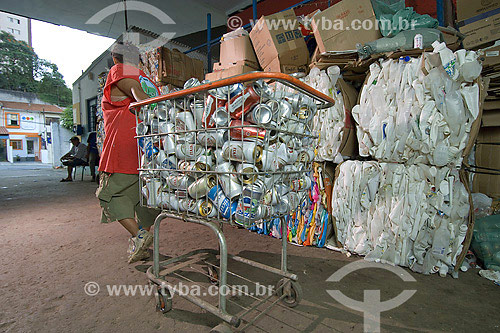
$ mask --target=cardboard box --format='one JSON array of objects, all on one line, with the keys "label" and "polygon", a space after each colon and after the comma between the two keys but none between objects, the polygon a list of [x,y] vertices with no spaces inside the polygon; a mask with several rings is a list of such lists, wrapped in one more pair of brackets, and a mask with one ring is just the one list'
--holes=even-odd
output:
[{"label": "cardboard box", "polygon": [[500,46],[496,46],[480,50],[479,59],[482,63],[483,67],[494,66],[500,64]]},{"label": "cardboard box", "polygon": [[185,81],[193,77],[203,81],[204,73],[202,60],[193,59],[176,49],[171,50],[164,47],[157,48],[157,53],[159,58],[158,63],[158,82],[162,84],[170,83],[176,86],[183,86]]},{"label": "cardboard box", "polygon": [[254,63],[256,65],[253,67],[258,67],[258,62],[252,45],[249,36],[240,36],[240,37],[223,40],[220,45],[220,62],[223,66],[230,67],[234,63],[241,61],[245,61]]},{"label": "cardboard box", "polygon": [[274,72],[279,68],[290,66],[297,66],[295,67],[307,66],[309,59],[309,53],[304,39],[299,27],[299,24],[294,11],[292,9],[274,14],[261,17],[257,22],[250,33],[250,38],[260,65],[267,72],[266,68],[272,68]]},{"label": "cardboard box", "polygon": [[[363,44],[377,39],[382,37],[377,27],[377,23],[373,8],[370,0],[343,0],[314,16],[312,24],[315,38],[320,52],[335,51],[356,50],[356,44],[359,43]],[[362,26],[372,28],[369,30],[364,29]]]},{"label": "cardboard box", "polygon": [[484,127],[500,127],[500,110],[484,110],[483,113],[481,126]]},{"label": "cardboard box", "polygon": [[478,1],[468,0],[457,0],[456,4],[457,16],[457,21],[462,21],[485,13],[500,8],[500,0],[482,0]]},{"label": "cardboard box", "polygon": [[473,186],[473,192],[480,192],[494,198],[500,198],[500,127],[488,127],[486,128],[481,128],[477,139],[475,159],[476,165],[481,167],[498,170],[498,175],[494,175],[495,171],[491,170],[477,170],[480,172],[487,172],[488,174],[477,173],[474,175]]},{"label": "cardboard box", "polygon": [[308,66],[304,65],[299,66],[295,65],[285,65],[281,64],[279,58],[275,58],[273,61],[264,68],[263,69],[264,72],[280,72],[286,74],[291,74],[299,72],[308,74],[307,73],[308,69]]},{"label": "cardboard box", "polygon": [[213,66],[213,72],[231,68],[237,66],[245,65],[245,66],[253,68],[255,70],[260,70],[260,66],[256,63],[251,61],[245,60],[239,60],[241,61],[237,61],[227,64],[223,64],[222,62],[214,63]]},{"label": "cardboard box", "polygon": [[481,15],[481,18],[476,17],[473,19],[459,23],[459,31],[467,37],[463,41],[464,48],[474,48],[493,41],[500,39],[500,13],[495,10]]},{"label": "cardboard box", "polygon": [[250,65],[251,63],[243,61],[239,61],[231,67],[215,70],[215,68],[221,68],[222,65],[220,63],[214,64],[214,72],[205,74],[205,79],[213,82],[221,79],[230,77],[250,72],[257,71],[254,67]]}]

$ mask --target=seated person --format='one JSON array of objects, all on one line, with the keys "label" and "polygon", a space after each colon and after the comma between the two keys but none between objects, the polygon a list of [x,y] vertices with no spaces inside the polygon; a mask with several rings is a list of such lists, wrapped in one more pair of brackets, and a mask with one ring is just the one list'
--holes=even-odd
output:
[{"label": "seated person", "polygon": [[68,177],[61,180],[61,182],[67,182],[72,181],[72,172],[74,167],[80,165],[86,165],[87,161],[87,147],[84,143],[80,143],[80,139],[76,136],[75,136],[70,139],[70,141],[73,145],[70,151],[60,158],[62,164],[68,167]]},{"label": "seated person", "polygon": [[87,141],[87,152],[86,157],[89,164],[92,178],[92,181],[98,181],[97,177],[96,179],[95,167],[99,162],[99,154],[97,146],[97,134],[94,130],[94,132],[90,132]]}]

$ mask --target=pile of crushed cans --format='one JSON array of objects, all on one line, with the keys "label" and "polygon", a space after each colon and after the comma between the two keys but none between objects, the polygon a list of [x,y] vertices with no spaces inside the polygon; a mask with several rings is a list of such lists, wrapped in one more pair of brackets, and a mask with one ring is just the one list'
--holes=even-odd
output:
[{"label": "pile of crushed cans", "polygon": [[[299,208],[311,186],[310,176],[317,138],[311,131],[311,121],[318,107],[317,102],[314,98],[279,82],[267,83],[261,80],[208,90],[195,94],[151,104],[137,112],[137,133],[140,161],[140,179],[144,206],[160,209],[174,213],[226,221],[248,227],[255,223],[285,215]],[[184,89],[204,84],[195,79],[191,79],[186,82]]]}]

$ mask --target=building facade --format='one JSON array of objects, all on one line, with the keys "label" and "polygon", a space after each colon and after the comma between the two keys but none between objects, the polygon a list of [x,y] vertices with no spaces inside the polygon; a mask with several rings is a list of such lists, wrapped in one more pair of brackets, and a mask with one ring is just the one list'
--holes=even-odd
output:
[{"label": "building facade", "polygon": [[[15,91],[4,90],[0,89],[0,126],[2,134],[0,138],[0,160],[6,160],[10,162],[27,161],[34,161],[58,165],[59,156],[55,156],[54,151],[69,150],[70,146],[69,142],[60,142],[61,135],[60,131],[64,132],[64,129],[58,131],[56,140],[52,137],[54,128],[59,128],[60,121],[63,111],[60,107],[46,103],[37,98],[35,94]],[[68,138],[71,136],[71,132],[66,130]]]},{"label": "building facade", "polygon": [[31,19],[16,15],[4,12],[0,12],[0,30],[5,31],[11,34],[18,40],[26,42],[31,48],[32,45],[31,22]]}]

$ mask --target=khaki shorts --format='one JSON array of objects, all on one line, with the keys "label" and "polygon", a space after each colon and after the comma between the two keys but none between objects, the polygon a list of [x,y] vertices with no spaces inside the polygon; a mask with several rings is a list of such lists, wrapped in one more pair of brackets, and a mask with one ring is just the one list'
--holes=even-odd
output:
[{"label": "khaki shorts", "polygon": [[138,225],[144,228],[152,226],[160,211],[140,206],[139,179],[138,175],[134,174],[109,173],[101,172],[99,186],[96,192],[96,196],[99,200],[102,211],[101,223],[108,223],[121,220],[128,218],[137,218]]}]

